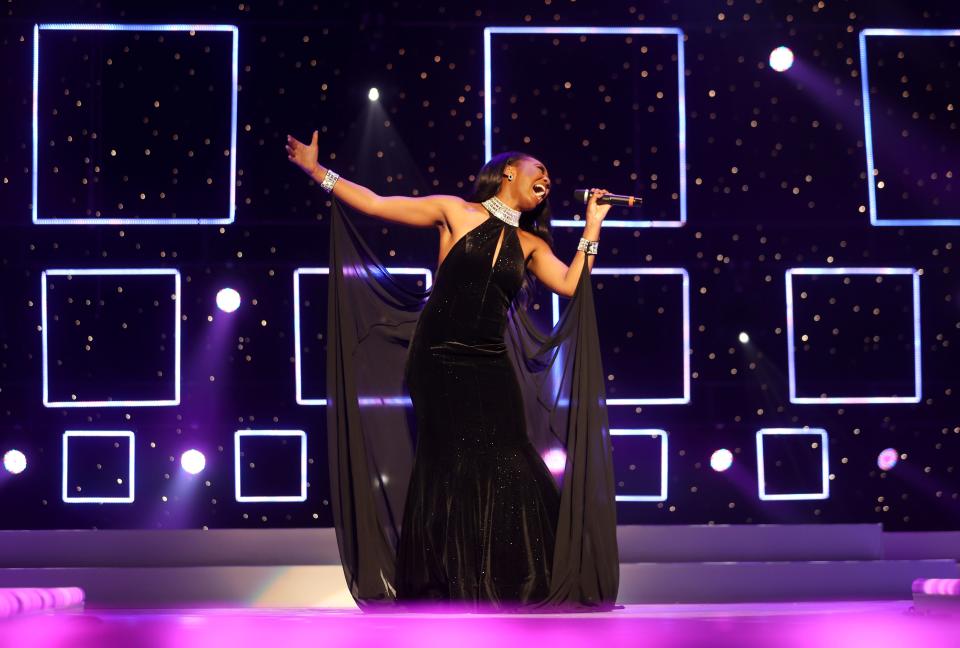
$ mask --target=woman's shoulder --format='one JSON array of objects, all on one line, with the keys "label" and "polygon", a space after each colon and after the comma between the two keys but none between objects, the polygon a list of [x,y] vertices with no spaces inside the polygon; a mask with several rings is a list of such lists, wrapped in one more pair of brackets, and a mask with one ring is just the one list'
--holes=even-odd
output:
[{"label": "woman's shoulder", "polygon": [[456,196],[441,196],[445,199],[448,199],[447,206],[447,218],[454,226],[472,222],[476,220],[478,216],[485,216],[487,213],[484,207],[479,203],[475,203]]},{"label": "woman's shoulder", "polygon": [[549,245],[539,236],[521,228],[517,228],[517,235],[524,255],[525,263],[529,263],[533,258],[535,254],[540,253],[544,250],[550,250]]},{"label": "woman's shoulder", "polygon": [[517,228],[517,233],[521,241],[528,247],[532,249],[548,245],[544,239],[536,234],[521,228]]}]

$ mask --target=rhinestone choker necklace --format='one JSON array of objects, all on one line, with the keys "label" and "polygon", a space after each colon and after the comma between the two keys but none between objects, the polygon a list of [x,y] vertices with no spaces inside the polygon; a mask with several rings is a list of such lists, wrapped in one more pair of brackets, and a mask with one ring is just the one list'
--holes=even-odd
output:
[{"label": "rhinestone choker necklace", "polygon": [[486,200],[481,203],[493,216],[510,225],[518,228],[521,211],[510,208],[495,196]]}]

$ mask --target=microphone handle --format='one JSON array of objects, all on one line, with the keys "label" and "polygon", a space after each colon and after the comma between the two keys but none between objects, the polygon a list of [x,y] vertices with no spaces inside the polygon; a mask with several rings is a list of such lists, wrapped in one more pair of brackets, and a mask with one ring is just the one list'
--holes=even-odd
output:
[{"label": "microphone handle", "polygon": [[[642,204],[642,198],[638,197],[612,194],[608,194],[597,199],[598,204],[607,204],[628,207],[633,207]],[[585,189],[579,189],[574,192],[575,201],[587,204],[589,197],[589,190]]]},{"label": "microphone handle", "polygon": [[642,203],[642,199],[637,197],[631,196],[609,194],[600,197],[597,201],[598,204],[607,204],[626,207],[633,207]]}]

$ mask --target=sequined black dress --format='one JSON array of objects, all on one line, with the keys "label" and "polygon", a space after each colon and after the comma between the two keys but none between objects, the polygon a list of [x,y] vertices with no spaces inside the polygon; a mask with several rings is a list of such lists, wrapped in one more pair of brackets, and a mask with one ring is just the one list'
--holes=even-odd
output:
[{"label": "sequined black dress", "polygon": [[[333,211],[328,343],[328,428],[333,512],[343,566],[352,594],[361,606],[429,601],[458,602],[473,606],[518,609],[605,609],[615,603],[618,573],[612,467],[591,290],[587,273],[556,329],[549,335],[540,334],[514,302],[523,281],[525,261],[516,228],[491,216],[457,241],[442,263],[430,293],[413,293],[399,285],[380,265],[335,202]],[[559,487],[540,457],[550,449],[566,451],[566,467]]]},{"label": "sequined black dress", "polygon": [[521,390],[504,341],[508,310],[523,282],[524,258],[516,229],[491,216],[454,244],[438,271],[431,296],[423,310],[410,349],[407,378],[416,417],[417,440],[416,457],[405,507],[398,559],[398,595],[401,600],[424,599],[530,603],[547,597],[559,505],[559,489],[526,434]]}]

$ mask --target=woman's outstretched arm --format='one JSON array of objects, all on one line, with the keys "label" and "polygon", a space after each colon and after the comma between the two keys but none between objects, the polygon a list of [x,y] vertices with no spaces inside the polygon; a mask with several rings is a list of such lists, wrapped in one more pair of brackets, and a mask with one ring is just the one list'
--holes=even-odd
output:
[{"label": "woman's outstretched arm", "polygon": [[[578,250],[569,266],[556,257],[548,244],[537,236],[530,236],[535,243],[529,266],[530,271],[550,290],[562,296],[572,297],[575,292],[584,264],[587,264],[587,273],[592,270],[595,255],[589,254]],[[597,205],[597,199],[609,191],[593,189],[587,204],[584,229],[582,237],[590,241],[598,241],[602,222],[612,205]]]},{"label": "woman's outstretched arm", "polygon": [[[390,196],[381,196],[367,188],[340,177],[334,186],[333,195],[351,207],[372,216],[407,225],[423,227],[446,225],[446,215],[464,202],[457,196],[435,195],[420,197]],[[288,134],[286,148],[288,159],[300,168],[319,184],[325,177],[328,169],[318,163],[318,133],[315,129],[309,144],[303,143]]]}]

